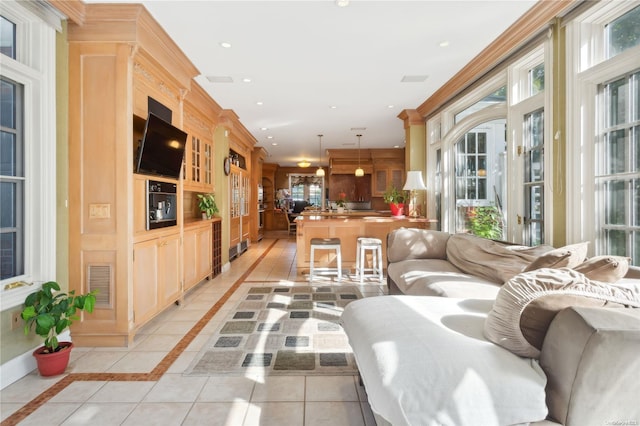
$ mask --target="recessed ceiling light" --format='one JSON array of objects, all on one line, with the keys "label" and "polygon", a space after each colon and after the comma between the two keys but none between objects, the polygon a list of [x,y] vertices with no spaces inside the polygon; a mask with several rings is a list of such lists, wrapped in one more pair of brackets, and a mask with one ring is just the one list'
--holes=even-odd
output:
[{"label": "recessed ceiling light", "polygon": [[273,139],[273,136],[269,135],[268,137],[267,135],[267,139]]},{"label": "recessed ceiling light", "polygon": [[401,82],[423,82],[429,77],[426,75],[406,75],[402,77]]},{"label": "recessed ceiling light", "polygon": [[271,144],[272,146],[276,146],[279,144],[276,142],[272,142]]},{"label": "recessed ceiling light", "polygon": [[439,44],[440,47],[448,47],[449,45],[449,41],[445,40],[443,42],[442,40]]},{"label": "recessed ceiling light", "polygon": [[338,7],[345,7],[349,5],[349,0],[336,0],[335,3]]},{"label": "recessed ceiling light", "polygon": [[232,77],[228,76],[208,76],[206,77],[209,82],[216,83],[233,83],[233,81]]},{"label": "recessed ceiling light", "polygon": [[258,101],[257,103],[256,101],[256,105],[261,106],[263,105],[263,102],[262,101]]},{"label": "recessed ceiling light", "polygon": [[250,83],[252,81],[251,78],[243,78],[242,82],[243,81],[245,83]]},{"label": "recessed ceiling light", "polygon": [[227,49],[232,47],[231,43],[227,42],[220,42],[219,45],[224,48]]},{"label": "recessed ceiling light", "polygon": [[389,105],[386,107],[390,109],[394,108],[394,105]]},{"label": "recessed ceiling light", "polygon": [[400,148],[400,146],[398,145],[394,145],[394,148]]},{"label": "recessed ceiling light", "polygon": [[330,109],[337,109],[337,106],[333,105],[332,106],[331,104]]},{"label": "recessed ceiling light", "polygon": [[269,129],[266,127],[260,127],[262,128],[259,130],[265,131]]}]

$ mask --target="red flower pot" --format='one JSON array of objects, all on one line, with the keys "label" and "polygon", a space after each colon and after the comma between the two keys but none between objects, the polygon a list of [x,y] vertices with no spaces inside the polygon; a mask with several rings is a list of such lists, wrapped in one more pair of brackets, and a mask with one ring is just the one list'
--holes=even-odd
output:
[{"label": "red flower pot", "polygon": [[402,203],[390,203],[390,207],[392,215],[393,216],[403,216],[404,214],[404,204]]},{"label": "red flower pot", "polygon": [[36,360],[38,369],[41,376],[53,376],[63,374],[65,371],[69,362],[71,350],[73,346],[72,342],[59,342],[60,350],[53,353],[45,353],[45,347],[43,346],[35,350],[33,354]]}]

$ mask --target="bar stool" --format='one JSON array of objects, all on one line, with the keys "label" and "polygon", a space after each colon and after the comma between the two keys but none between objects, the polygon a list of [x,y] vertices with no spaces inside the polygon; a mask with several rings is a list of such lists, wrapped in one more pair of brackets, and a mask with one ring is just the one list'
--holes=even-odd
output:
[{"label": "bar stool", "polygon": [[[362,284],[365,272],[372,272],[373,276],[378,276],[380,282],[384,281],[383,280],[382,246],[382,241],[377,238],[359,237],[357,240],[356,267],[356,278],[360,278],[360,282]],[[366,268],[366,250],[372,250],[372,268]]]},{"label": "bar stool", "polygon": [[[314,271],[322,271],[326,273],[333,274],[333,273],[337,274],[337,280],[340,281],[342,276],[341,259],[341,243],[339,238],[312,238],[310,241],[310,269],[309,278],[311,282],[314,278]],[[325,268],[314,268],[314,253],[316,249],[321,250],[336,250],[337,269],[327,267]]]}]

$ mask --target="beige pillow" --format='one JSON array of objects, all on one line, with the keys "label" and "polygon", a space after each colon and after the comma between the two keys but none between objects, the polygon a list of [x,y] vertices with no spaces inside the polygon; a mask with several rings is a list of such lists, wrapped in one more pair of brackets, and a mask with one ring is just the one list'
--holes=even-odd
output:
[{"label": "beige pillow", "polygon": [[503,285],[499,291],[492,309],[485,320],[484,333],[487,339],[520,356],[534,358],[539,358],[540,349],[549,325],[558,312],[569,306],[609,306],[613,303],[640,308],[640,294],[630,289],[590,280],[580,273],[568,268],[553,269],[543,268],[517,275]]},{"label": "beige pillow", "polygon": [[615,283],[625,276],[629,269],[630,258],[618,256],[608,256],[596,256],[585,261],[581,264],[573,268],[574,270],[582,273],[588,278],[592,280],[606,282]]},{"label": "beige pillow", "polygon": [[574,268],[582,263],[586,257],[589,241],[565,246],[560,248],[554,249],[542,255],[528,265],[523,272],[531,271],[542,268],[558,268],[563,267]]}]

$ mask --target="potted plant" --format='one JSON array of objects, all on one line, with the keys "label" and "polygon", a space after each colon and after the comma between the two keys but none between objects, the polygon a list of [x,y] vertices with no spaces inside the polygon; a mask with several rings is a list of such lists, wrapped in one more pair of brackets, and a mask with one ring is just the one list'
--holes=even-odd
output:
[{"label": "potted plant", "polygon": [[30,294],[26,297],[21,317],[25,321],[24,330],[26,336],[32,330],[45,340],[43,346],[35,350],[33,354],[36,359],[39,371],[42,376],[50,376],[62,374],[67,367],[71,350],[73,346],[72,342],[58,342],[58,335],[70,326],[74,321],[79,319],[77,311],[93,312],[96,299],[96,291],[77,296],[73,290],[68,293],[61,292],[58,282],[50,281],[43,284],[42,288],[38,291]]},{"label": "potted plant", "polygon": [[338,213],[342,213],[344,212],[344,208],[346,204],[346,193],[342,192],[341,191],[338,195],[338,199],[336,201],[337,211]]},{"label": "potted plant", "polygon": [[204,219],[208,219],[212,218],[214,214],[218,213],[218,210],[215,199],[215,195],[212,193],[208,193],[206,194],[198,194],[197,196],[199,200],[198,205],[202,213]]},{"label": "potted plant", "polygon": [[394,185],[388,187],[383,196],[384,201],[389,204],[393,216],[402,216],[404,213],[404,203],[407,199],[407,195],[406,191],[398,190]]}]

